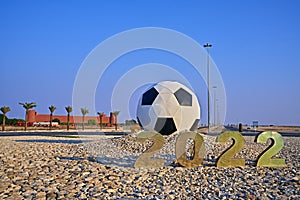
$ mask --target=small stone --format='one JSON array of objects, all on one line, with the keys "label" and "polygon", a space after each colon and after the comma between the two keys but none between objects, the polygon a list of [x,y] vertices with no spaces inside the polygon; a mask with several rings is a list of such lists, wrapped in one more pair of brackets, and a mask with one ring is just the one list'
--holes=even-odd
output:
[{"label": "small stone", "polygon": [[106,191],[109,193],[115,193],[116,191],[116,189],[107,189]]},{"label": "small stone", "polygon": [[83,172],[82,175],[85,176],[86,176],[90,174],[90,172]]},{"label": "small stone", "polygon": [[46,199],[56,199],[57,196],[55,192],[50,191],[50,193],[49,191],[46,195]]},{"label": "small stone", "polygon": [[291,179],[294,181],[299,181],[299,177],[295,177]]},{"label": "small stone", "polygon": [[36,195],[37,199],[46,199],[46,193],[44,192],[38,192]]}]

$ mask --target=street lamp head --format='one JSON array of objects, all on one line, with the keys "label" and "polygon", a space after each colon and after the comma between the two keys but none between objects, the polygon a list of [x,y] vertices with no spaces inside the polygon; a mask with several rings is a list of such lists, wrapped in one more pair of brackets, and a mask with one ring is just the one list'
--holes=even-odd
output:
[{"label": "street lamp head", "polygon": [[208,48],[208,47],[212,47],[212,44],[208,43],[207,43],[203,45],[203,47]]}]

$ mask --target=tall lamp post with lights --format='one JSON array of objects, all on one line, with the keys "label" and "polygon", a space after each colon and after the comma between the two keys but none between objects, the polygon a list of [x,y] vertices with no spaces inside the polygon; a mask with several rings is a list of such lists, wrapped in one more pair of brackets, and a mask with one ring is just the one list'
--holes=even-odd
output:
[{"label": "tall lamp post with lights", "polygon": [[208,98],[208,134],[210,131],[210,62],[209,49],[210,47],[211,49],[212,45],[213,44],[207,43],[203,45],[204,49],[205,47],[207,51],[207,78],[208,92],[208,96],[207,94]]},{"label": "tall lamp post with lights", "polygon": [[214,126],[217,126],[217,117],[216,102],[216,92],[217,86],[213,86],[214,92]]}]

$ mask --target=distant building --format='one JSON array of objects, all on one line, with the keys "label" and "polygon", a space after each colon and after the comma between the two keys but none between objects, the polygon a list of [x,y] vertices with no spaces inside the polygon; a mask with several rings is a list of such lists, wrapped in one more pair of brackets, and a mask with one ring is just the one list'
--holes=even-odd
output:
[{"label": "distant building", "polygon": [[[34,110],[29,110],[28,113],[28,124],[34,124],[39,123],[43,124],[43,122],[49,122],[50,120],[50,114],[39,114]],[[104,115],[102,118],[102,123],[107,125],[108,126],[115,125],[115,117],[111,111],[110,116]],[[84,123],[88,123],[89,120],[94,120],[98,123],[100,123],[100,117],[98,116],[85,116],[84,119]],[[61,123],[67,123],[67,115],[61,116],[63,115],[54,115],[53,114],[52,119],[59,119]],[[70,114],[70,124],[74,124],[74,122],[82,122],[82,116],[71,116]]]}]

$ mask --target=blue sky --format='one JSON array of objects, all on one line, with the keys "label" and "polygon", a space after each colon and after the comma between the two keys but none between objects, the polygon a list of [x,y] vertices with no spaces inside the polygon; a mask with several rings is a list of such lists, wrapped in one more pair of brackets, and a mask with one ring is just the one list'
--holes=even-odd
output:
[{"label": "blue sky", "polygon": [[[87,1],[82,0],[38,1],[25,1],[1,0],[0,5],[0,67],[1,81],[3,85],[0,98],[0,106],[10,106],[12,111],[8,113],[9,117],[24,117],[24,110],[17,102],[23,102],[36,101],[38,106],[36,110],[40,113],[48,113],[48,107],[54,104],[57,108],[55,114],[65,115],[64,107],[72,104],[72,93],[74,81],[81,64],[85,58],[98,44],[114,34],[134,28],[145,27],[160,27],[172,29],[187,35],[201,44],[208,42],[212,43],[211,56],[218,67],[223,78],[227,96],[227,108],[226,123],[251,123],[254,119],[264,124],[300,125],[300,89],[300,65],[300,24],[299,1],[286,0],[202,1]],[[126,65],[128,70],[136,65],[151,62],[156,62],[171,65],[179,63],[175,58],[162,52],[144,51],[133,55],[124,56],[115,62],[108,77],[115,75],[118,66]],[[101,93],[114,84],[116,80],[108,81],[106,86],[99,84],[96,99],[102,105],[96,105],[97,109],[109,112],[109,108],[106,104],[109,99],[105,99]],[[198,93],[202,109],[202,123],[206,122],[206,95],[203,83],[199,83],[202,92]],[[183,61],[182,68],[186,67]]]}]

